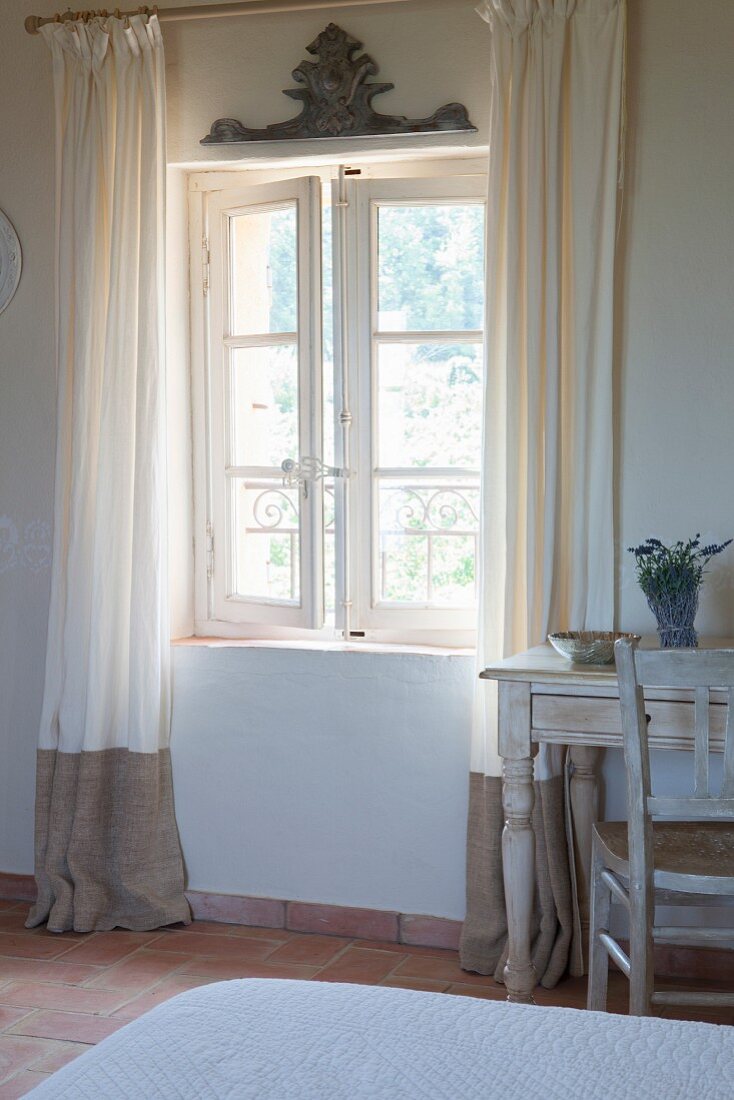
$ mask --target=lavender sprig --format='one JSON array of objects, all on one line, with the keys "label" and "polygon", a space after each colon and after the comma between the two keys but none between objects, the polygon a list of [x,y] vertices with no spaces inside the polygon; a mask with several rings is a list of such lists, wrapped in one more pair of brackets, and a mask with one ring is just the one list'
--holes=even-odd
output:
[{"label": "lavender sprig", "polygon": [[648,538],[638,546],[627,548],[634,555],[638,582],[648,600],[670,599],[679,596],[694,595],[701,585],[706,566],[713,557],[723,552],[734,541],[730,539],[720,544],[712,543],[701,548],[701,536],[698,532],[695,537],[685,542],[679,540],[668,547],[656,538]]}]

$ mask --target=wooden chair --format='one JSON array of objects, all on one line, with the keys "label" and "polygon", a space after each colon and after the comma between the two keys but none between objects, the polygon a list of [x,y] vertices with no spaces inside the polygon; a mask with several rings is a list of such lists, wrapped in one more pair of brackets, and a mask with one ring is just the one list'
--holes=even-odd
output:
[{"label": "wooden chair", "polygon": [[[594,828],[591,876],[591,916],[588,1009],[605,1011],[609,955],[630,981],[630,1015],[650,1015],[652,1006],[672,1004],[734,1006],[734,993],[654,991],[653,943],[734,945],[734,918],[728,928],[692,928],[658,927],[654,924],[655,902],[672,905],[715,904],[715,898],[734,895],[734,650],[643,650],[626,638],[615,645],[628,791],[628,822],[600,822]],[[643,687],[690,689],[693,705],[695,787],[692,797],[656,797],[651,794],[650,763]],[[727,714],[721,792],[712,796],[709,780],[710,690],[724,688]],[[630,957],[609,933],[610,902],[621,902],[629,911]]]}]

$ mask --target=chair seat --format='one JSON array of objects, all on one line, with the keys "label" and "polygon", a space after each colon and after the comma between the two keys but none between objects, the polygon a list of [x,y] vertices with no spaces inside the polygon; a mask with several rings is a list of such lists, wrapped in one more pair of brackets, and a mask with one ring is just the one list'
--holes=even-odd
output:
[{"label": "chair seat", "polygon": [[[686,890],[685,878],[695,879],[687,889],[707,892],[706,886],[719,893],[734,893],[734,822],[708,822],[653,822],[654,868],[654,882],[657,887]],[[628,826],[626,822],[599,822],[594,827],[606,854],[609,867],[623,876],[628,876]]]}]

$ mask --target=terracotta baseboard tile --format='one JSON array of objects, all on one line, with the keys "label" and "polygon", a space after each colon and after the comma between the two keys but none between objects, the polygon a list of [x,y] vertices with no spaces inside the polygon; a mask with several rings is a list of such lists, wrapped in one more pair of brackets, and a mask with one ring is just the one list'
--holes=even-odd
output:
[{"label": "terracotta baseboard tile", "polygon": [[401,943],[417,946],[436,947],[458,950],[462,926],[462,922],[448,919],[426,916],[401,914],[399,920],[399,939]]},{"label": "terracotta baseboard tile", "polygon": [[291,901],[286,906],[286,928],[292,931],[326,934],[364,939],[397,941],[399,913],[395,912]]},{"label": "terracotta baseboard tile", "polygon": [[35,901],[37,892],[34,876],[0,872],[0,899],[8,899],[16,901]]},{"label": "terracotta baseboard tile", "polygon": [[208,893],[196,891],[186,891],[194,919],[211,920],[225,923],[272,928],[285,928],[286,902],[276,899]]},{"label": "terracotta baseboard tile", "polygon": [[[268,930],[282,930],[273,939],[286,941],[296,932],[369,941],[365,946],[404,945],[416,948],[454,951],[458,948],[462,925],[460,921],[420,914],[407,914],[382,910],[250,896],[232,895],[192,890],[186,892],[194,919],[212,922],[212,926],[200,931],[216,933],[215,924],[232,925],[231,934],[267,936]],[[96,943],[81,945],[67,954],[71,938],[29,937],[21,934],[26,912],[10,913],[0,924],[0,955],[17,956],[3,960],[2,976],[9,980],[20,975],[48,982],[70,980],[62,970],[67,963],[111,965],[115,960],[107,955],[97,957],[104,936],[95,937]],[[679,977],[726,982],[734,982],[734,952],[716,948],[658,945],[655,950],[655,971],[661,977]],[[37,894],[33,875],[0,872],[0,909],[8,907],[8,903],[32,902]],[[117,933],[113,949],[118,958],[133,952],[144,940],[123,950]],[[38,972],[22,970],[26,959],[33,959]],[[154,949],[175,950],[170,944],[156,943]],[[463,982],[454,977],[455,985],[474,984],[473,978]],[[62,952],[65,964],[50,962]],[[95,957],[84,957],[89,950]]]},{"label": "terracotta baseboard tile", "polygon": [[[270,929],[286,929],[292,932],[305,932],[438,948],[453,949],[457,948],[462,922],[436,917],[363,908],[249,896],[231,895],[191,890],[185,892],[195,919],[247,927]],[[0,872],[0,900],[34,901],[36,890],[34,877]]]}]

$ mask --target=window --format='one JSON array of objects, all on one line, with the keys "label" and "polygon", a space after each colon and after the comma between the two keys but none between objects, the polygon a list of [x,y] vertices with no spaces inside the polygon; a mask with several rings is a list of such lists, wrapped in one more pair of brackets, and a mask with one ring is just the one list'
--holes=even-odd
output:
[{"label": "window", "polygon": [[473,176],[369,178],[366,171],[332,181],[328,168],[317,175],[207,190],[192,192],[192,267],[197,557],[197,631],[247,634],[326,630],[390,640],[433,640],[473,628],[479,521],[484,263],[483,179]]}]

